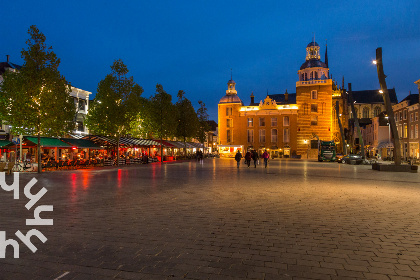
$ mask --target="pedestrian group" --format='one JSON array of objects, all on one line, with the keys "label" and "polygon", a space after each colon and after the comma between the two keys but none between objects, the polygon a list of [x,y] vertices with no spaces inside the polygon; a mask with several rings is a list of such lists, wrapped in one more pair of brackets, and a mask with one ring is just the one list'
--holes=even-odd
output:
[{"label": "pedestrian group", "polygon": [[[244,157],[245,159],[245,163],[248,167],[249,169],[251,162],[252,159],[254,164],[255,169],[259,163],[259,157],[258,153],[254,150],[251,150],[246,153]],[[269,154],[266,149],[264,152],[261,156],[264,160],[264,167],[267,168],[269,156]],[[235,160],[237,161],[237,168],[239,168],[241,160],[243,157],[240,151],[238,150],[235,156]]]}]

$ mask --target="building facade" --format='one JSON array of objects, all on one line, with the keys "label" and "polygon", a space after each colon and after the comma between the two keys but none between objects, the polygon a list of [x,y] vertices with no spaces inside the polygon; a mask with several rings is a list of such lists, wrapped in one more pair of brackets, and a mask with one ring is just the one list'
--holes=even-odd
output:
[{"label": "building facade", "polygon": [[[315,42],[310,42],[306,48],[306,59],[298,71],[298,78],[296,84],[296,93],[289,93],[268,95],[258,103],[254,103],[254,97],[252,93],[250,104],[246,107],[236,92],[236,83],[231,79],[228,83],[226,94],[220,101],[218,107],[219,141],[219,152],[228,156],[232,156],[238,148],[242,151],[252,149],[261,152],[266,149],[270,152],[273,157],[279,156],[292,157],[290,156],[317,157],[318,149],[317,140],[333,141],[333,133],[338,131],[338,125],[333,124],[335,110],[333,110],[333,83],[329,76],[329,67],[320,60],[320,46]],[[342,91],[335,90],[336,96],[342,96]],[[341,102],[342,111],[346,104]],[[340,116],[343,120],[346,127],[344,116]]]},{"label": "building facade", "polygon": [[75,129],[72,134],[78,138],[79,138],[83,137],[89,134],[89,132],[85,124],[85,119],[88,112],[89,106],[89,97],[92,93],[91,92],[80,89],[71,86],[71,90],[70,94],[73,98],[76,109],[75,121],[76,125]]},{"label": "building facade", "polygon": [[218,131],[218,127],[217,123],[213,120],[209,120],[211,121],[207,121],[207,125],[208,124],[210,129],[206,134],[206,139],[204,144],[208,153],[212,153],[216,151],[217,149],[217,143]]},{"label": "building facade", "polygon": [[394,105],[393,104],[393,109],[399,136],[401,148],[401,155],[404,161],[410,158],[419,158],[419,140],[418,136],[419,114],[419,94],[410,94],[399,103]]},{"label": "building facade", "polygon": [[393,145],[391,133],[388,118],[385,112],[381,112],[377,117],[372,118],[371,123],[367,125],[363,128],[361,130],[367,155],[371,157],[376,156],[382,159],[386,159],[392,157]]}]

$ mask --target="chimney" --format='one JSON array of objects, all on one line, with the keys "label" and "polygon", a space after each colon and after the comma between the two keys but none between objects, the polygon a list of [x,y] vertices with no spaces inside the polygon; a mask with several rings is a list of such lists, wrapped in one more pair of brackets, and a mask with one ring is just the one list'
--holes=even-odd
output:
[{"label": "chimney", "polygon": [[252,91],[250,98],[251,96],[251,105],[254,104],[254,96]]},{"label": "chimney", "polygon": [[7,59],[7,63],[9,63],[9,59],[10,55],[6,55]]},{"label": "chimney", "polygon": [[284,95],[285,99],[285,102],[288,102],[288,93],[286,88],[286,91]]}]

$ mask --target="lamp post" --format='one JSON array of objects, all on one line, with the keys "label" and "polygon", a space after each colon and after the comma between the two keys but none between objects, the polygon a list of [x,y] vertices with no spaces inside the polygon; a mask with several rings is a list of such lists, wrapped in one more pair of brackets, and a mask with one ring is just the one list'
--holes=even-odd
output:
[{"label": "lamp post", "polygon": [[[391,140],[391,136],[390,138],[391,133],[390,124],[388,116],[384,117],[388,120],[387,124],[389,129],[388,128],[389,132],[389,137],[388,139],[387,152],[389,148],[390,149],[389,144],[390,146]],[[390,151],[388,153],[390,157]]]},{"label": "lamp post", "polygon": [[358,117],[355,110],[354,103],[356,103],[356,101],[354,101],[352,93],[351,83],[348,83],[348,94],[352,112],[355,126],[356,126],[357,131],[359,139],[359,143],[361,148],[361,155],[364,160],[365,158],[364,147],[364,143],[359,124]]},{"label": "lamp post", "polygon": [[[342,142],[344,156],[345,155],[347,154],[347,148],[345,139],[344,132],[340,117],[341,117],[341,115],[339,111],[339,101],[336,101],[336,108],[337,120],[339,125]],[[344,85],[343,86],[344,88]]]},{"label": "lamp post", "polygon": [[[388,121],[389,134],[389,138],[388,145],[390,145],[391,141],[391,137],[390,136],[391,132],[389,131],[391,131],[390,127],[391,127],[389,122]],[[389,150],[389,155],[391,153]],[[389,149],[391,149],[390,147]]]}]

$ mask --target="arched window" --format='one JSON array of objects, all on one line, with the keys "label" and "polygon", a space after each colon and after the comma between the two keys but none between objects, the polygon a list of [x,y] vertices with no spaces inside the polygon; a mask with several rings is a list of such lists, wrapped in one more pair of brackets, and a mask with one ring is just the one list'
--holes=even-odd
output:
[{"label": "arched window", "polygon": [[310,78],[312,81],[313,77],[313,72],[314,71],[310,72]]},{"label": "arched window", "polygon": [[378,106],[376,106],[374,110],[374,117],[380,116],[379,115],[381,111],[381,108]]},{"label": "arched window", "polygon": [[[357,119],[358,117],[358,112],[356,107],[355,109],[355,115]],[[354,115],[353,117],[353,111],[351,115],[353,119]]]},{"label": "arched window", "polygon": [[302,72],[301,77],[301,81],[304,81],[304,74]]},{"label": "arched window", "polygon": [[315,80],[319,79],[318,78],[318,72],[315,72]]},{"label": "arched window", "polygon": [[365,107],[364,109],[363,107],[363,118],[370,118],[369,112],[369,108]]}]

